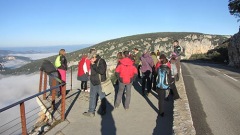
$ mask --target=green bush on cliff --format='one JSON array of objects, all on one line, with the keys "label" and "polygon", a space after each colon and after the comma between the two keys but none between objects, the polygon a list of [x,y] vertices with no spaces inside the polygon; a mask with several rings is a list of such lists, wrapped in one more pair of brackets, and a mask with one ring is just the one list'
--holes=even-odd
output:
[{"label": "green bush on cliff", "polygon": [[192,56],[188,59],[193,60],[204,60],[211,61],[215,62],[224,63],[228,62],[228,51],[227,46],[219,46],[215,48],[211,50],[210,49],[207,53],[201,54],[196,54],[190,55]]}]

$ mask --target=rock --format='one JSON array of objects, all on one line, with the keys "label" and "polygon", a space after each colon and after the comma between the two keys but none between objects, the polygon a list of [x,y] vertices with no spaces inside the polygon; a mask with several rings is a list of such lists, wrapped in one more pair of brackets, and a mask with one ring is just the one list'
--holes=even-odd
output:
[{"label": "rock", "polygon": [[232,38],[231,37],[228,45],[228,50],[229,62],[229,66],[234,66],[240,68],[240,33],[235,34]]}]

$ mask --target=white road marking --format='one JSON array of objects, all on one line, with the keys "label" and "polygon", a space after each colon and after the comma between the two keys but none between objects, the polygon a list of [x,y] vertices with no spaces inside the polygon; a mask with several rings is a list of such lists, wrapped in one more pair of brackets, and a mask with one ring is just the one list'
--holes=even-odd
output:
[{"label": "white road marking", "polygon": [[214,70],[218,72],[220,72],[220,71],[214,68],[211,68]]},{"label": "white road marking", "polygon": [[[235,81],[239,81],[238,80],[226,74],[224,74],[225,76]],[[211,68],[214,70],[218,72],[222,72],[221,71],[214,68]]]},{"label": "white road marking", "polygon": [[226,76],[231,79],[235,81],[239,81],[230,76],[226,74],[223,74]]}]

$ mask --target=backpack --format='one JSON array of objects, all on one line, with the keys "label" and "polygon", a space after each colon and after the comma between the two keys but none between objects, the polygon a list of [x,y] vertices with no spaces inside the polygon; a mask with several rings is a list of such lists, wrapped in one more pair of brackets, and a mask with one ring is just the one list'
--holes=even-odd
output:
[{"label": "backpack", "polygon": [[55,67],[57,68],[61,66],[61,64],[60,57],[62,56],[58,55],[55,61]]},{"label": "backpack", "polygon": [[45,71],[48,75],[49,74],[53,72],[57,72],[57,71],[53,64],[48,60],[44,60],[41,66],[41,70]]},{"label": "backpack", "polygon": [[176,56],[180,56],[182,52],[182,48],[179,44],[178,46],[174,47],[174,52],[178,55]]},{"label": "backpack", "polygon": [[161,65],[158,70],[157,72],[158,76],[157,82],[156,83],[156,87],[161,89],[165,90],[169,89],[170,85],[168,83],[168,73],[170,69],[165,65]]}]

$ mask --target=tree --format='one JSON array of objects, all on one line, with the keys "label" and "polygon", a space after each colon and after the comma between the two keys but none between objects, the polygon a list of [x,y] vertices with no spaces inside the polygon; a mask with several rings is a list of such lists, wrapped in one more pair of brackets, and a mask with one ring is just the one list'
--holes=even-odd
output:
[{"label": "tree", "polygon": [[240,17],[240,0],[229,0],[229,2],[228,6],[230,14],[236,16],[236,17]]}]

